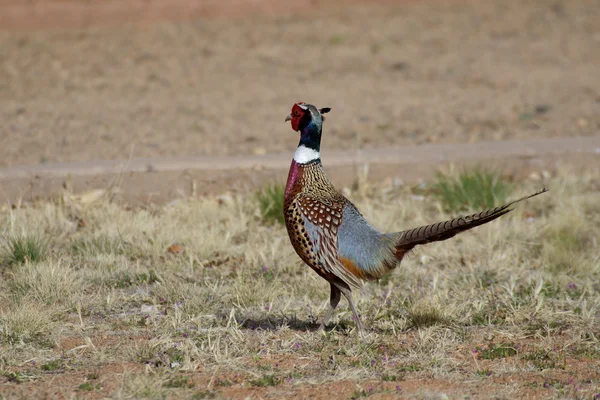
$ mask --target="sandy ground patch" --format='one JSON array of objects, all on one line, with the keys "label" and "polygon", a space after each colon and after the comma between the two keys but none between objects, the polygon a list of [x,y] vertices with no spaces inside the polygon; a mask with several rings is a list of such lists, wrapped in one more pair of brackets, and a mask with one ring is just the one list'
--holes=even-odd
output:
[{"label": "sandy ground patch", "polygon": [[350,149],[426,143],[448,143],[597,134],[600,121],[600,53],[594,50],[600,44],[599,3],[580,0],[551,2],[545,0],[496,2],[488,0],[426,3],[404,2],[382,6],[349,6],[339,10],[315,7],[300,15],[291,13],[269,17],[253,16],[239,20],[200,18],[190,21],[56,30],[10,31],[0,32],[0,166],[100,159],[277,153],[294,151],[297,137],[282,121],[295,101],[304,101],[334,108],[325,124],[324,149]]}]

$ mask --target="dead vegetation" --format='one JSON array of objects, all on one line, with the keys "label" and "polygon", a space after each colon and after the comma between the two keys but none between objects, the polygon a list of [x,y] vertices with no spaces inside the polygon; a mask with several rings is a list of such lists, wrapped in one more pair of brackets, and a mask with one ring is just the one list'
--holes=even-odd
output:
[{"label": "dead vegetation", "polygon": [[[324,334],[315,331],[328,302],[328,284],[300,262],[288,241],[284,226],[263,220],[258,196],[182,199],[161,207],[131,207],[100,199],[87,203],[67,193],[58,201],[4,207],[0,214],[0,233],[8,245],[2,247],[0,295],[0,372],[5,397],[27,397],[34,390],[71,396],[129,398],[184,398],[307,395],[318,386],[320,394],[348,398],[401,395],[423,399],[444,395],[459,397],[471,393],[478,397],[593,398],[600,390],[599,346],[600,274],[600,187],[596,175],[576,176],[567,173],[544,181],[514,182],[510,199],[547,185],[552,192],[520,205],[510,215],[449,241],[419,248],[392,274],[368,286],[355,298],[371,333],[359,341],[346,303],[341,306]],[[428,186],[363,185],[349,195],[374,226],[389,232],[450,217]],[[51,389],[42,384],[53,380]]]}]

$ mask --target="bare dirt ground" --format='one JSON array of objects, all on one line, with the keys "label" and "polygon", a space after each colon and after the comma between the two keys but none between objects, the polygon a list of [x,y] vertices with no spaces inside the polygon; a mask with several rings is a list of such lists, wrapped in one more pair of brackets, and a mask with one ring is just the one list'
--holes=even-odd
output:
[{"label": "bare dirt ground", "polygon": [[[125,1],[115,0],[92,1],[72,0],[1,0],[2,10],[0,14],[0,26],[5,30],[17,30],[21,31],[60,28],[85,28],[101,26],[109,27],[125,23],[148,24],[163,21],[183,21],[204,18],[238,18],[276,16],[307,13],[311,8],[336,7],[360,3],[360,0],[297,0],[293,2],[286,2],[274,0],[171,0],[129,0]],[[370,4],[400,3],[415,2],[415,0],[372,0]]]},{"label": "bare dirt ground", "polygon": [[[60,163],[19,166],[0,169],[0,197],[7,205],[44,199],[53,199],[62,194],[65,187],[78,194],[102,191],[112,193],[113,200],[129,204],[160,204],[190,197],[226,194],[248,194],[269,184],[285,182],[290,164],[290,153],[280,154],[189,157]],[[337,187],[350,187],[362,180],[374,182],[402,182],[409,184],[431,182],[439,170],[448,168],[463,169],[481,165],[513,180],[520,180],[535,175],[560,172],[566,168],[574,174],[586,172],[592,167],[600,164],[600,135],[589,137],[533,139],[518,141],[482,141],[466,144],[429,144],[416,146],[364,149],[360,151],[334,150],[323,152],[327,174]]]},{"label": "bare dirt ground", "polygon": [[[70,1],[33,2],[30,19],[16,12],[14,0],[0,6],[0,16],[14,13],[0,34],[0,166],[70,161],[197,155],[223,155],[292,152],[297,137],[282,121],[295,101],[305,101],[332,107],[323,146],[328,149],[347,149],[428,143],[596,135],[600,121],[600,52],[594,51],[600,44],[600,4],[589,1],[510,1],[401,2],[385,6],[305,7],[287,13],[266,1],[235,3],[235,16],[240,17],[248,9],[249,18],[214,18],[214,12],[190,21],[98,26],[109,22],[108,17],[87,20],[93,27],[68,29],[69,17],[63,25],[49,12],[60,4],[62,12],[68,12]],[[113,15],[101,7],[124,7],[128,2],[85,3],[94,13],[75,7],[70,20],[85,20],[84,15]],[[172,14],[202,15],[193,2],[177,2]],[[54,28],[40,29],[34,17],[46,10]],[[273,16],[256,16],[262,5],[266,13]],[[159,15],[163,3],[153,2]],[[222,8],[230,8],[233,3],[223,2]],[[15,14],[25,21],[20,26]]]}]

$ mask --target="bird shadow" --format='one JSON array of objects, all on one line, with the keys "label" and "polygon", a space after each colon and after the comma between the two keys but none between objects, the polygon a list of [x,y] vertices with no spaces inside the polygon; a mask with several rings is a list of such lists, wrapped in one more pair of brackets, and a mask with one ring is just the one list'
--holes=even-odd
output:
[{"label": "bird shadow", "polygon": [[[295,315],[273,315],[269,316],[243,315],[238,320],[238,327],[250,331],[276,331],[286,327],[292,330],[300,332],[317,332],[320,326],[320,318],[310,316],[307,320],[298,319]],[[342,318],[336,322],[329,323],[325,328],[325,332],[332,332],[346,334],[350,334],[357,327],[353,320]],[[374,328],[367,325],[367,332],[381,334],[390,334],[395,333],[390,328]]]},{"label": "bird shadow", "polygon": [[[239,327],[250,330],[257,330],[274,331],[279,330],[284,327],[297,331],[312,332],[318,331],[321,323],[315,318],[309,318],[309,320],[301,320],[293,316],[274,316],[272,317],[262,317],[256,318],[248,317],[243,319],[239,324]],[[328,324],[325,328],[325,332],[349,332],[355,325],[350,321],[341,321],[334,324]]]},{"label": "bird shadow", "polygon": [[239,327],[250,330],[260,330],[273,331],[278,330],[284,327],[287,327],[293,330],[300,331],[317,331],[319,326],[319,325],[315,319],[307,320],[302,320],[298,319],[294,316],[290,317],[277,317],[262,317],[256,318],[248,317],[243,319],[239,324]]}]

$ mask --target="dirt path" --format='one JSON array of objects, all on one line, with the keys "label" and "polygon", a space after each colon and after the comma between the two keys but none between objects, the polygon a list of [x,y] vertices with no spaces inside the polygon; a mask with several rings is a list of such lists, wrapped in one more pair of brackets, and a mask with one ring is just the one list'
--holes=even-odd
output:
[{"label": "dirt path", "polygon": [[[157,0],[104,0],[100,2],[81,0],[2,0],[0,12],[0,30],[22,31],[47,29],[84,28],[103,26],[115,26],[121,24],[149,24],[164,21],[183,21],[197,19],[264,17],[306,13],[309,8],[339,7],[362,2],[358,0],[297,0],[293,2],[283,2],[275,0],[171,0],[167,1]],[[395,4],[411,2],[416,0],[371,0],[372,3],[390,3]]]},{"label": "dirt path", "polygon": [[[76,193],[110,189],[118,186],[118,197],[128,202],[165,202],[183,196],[243,191],[255,188],[270,181],[284,183],[291,156],[286,154],[260,156],[194,157],[171,159],[140,159],[128,161],[81,162],[8,168],[0,169],[0,195],[3,201],[11,202],[55,195],[67,186]],[[550,171],[567,166],[578,171],[600,166],[600,136],[591,137],[545,139],[541,140],[485,142],[459,145],[453,144],[442,144],[365,150],[360,152],[342,151],[332,151],[322,154],[328,172],[337,186],[351,185],[357,178],[357,171],[368,165],[367,173],[370,180],[397,179],[408,183],[431,178],[440,167],[448,164],[459,165],[485,164],[488,168],[496,168],[505,174],[515,177],[527,176],[532,172]]]}]

